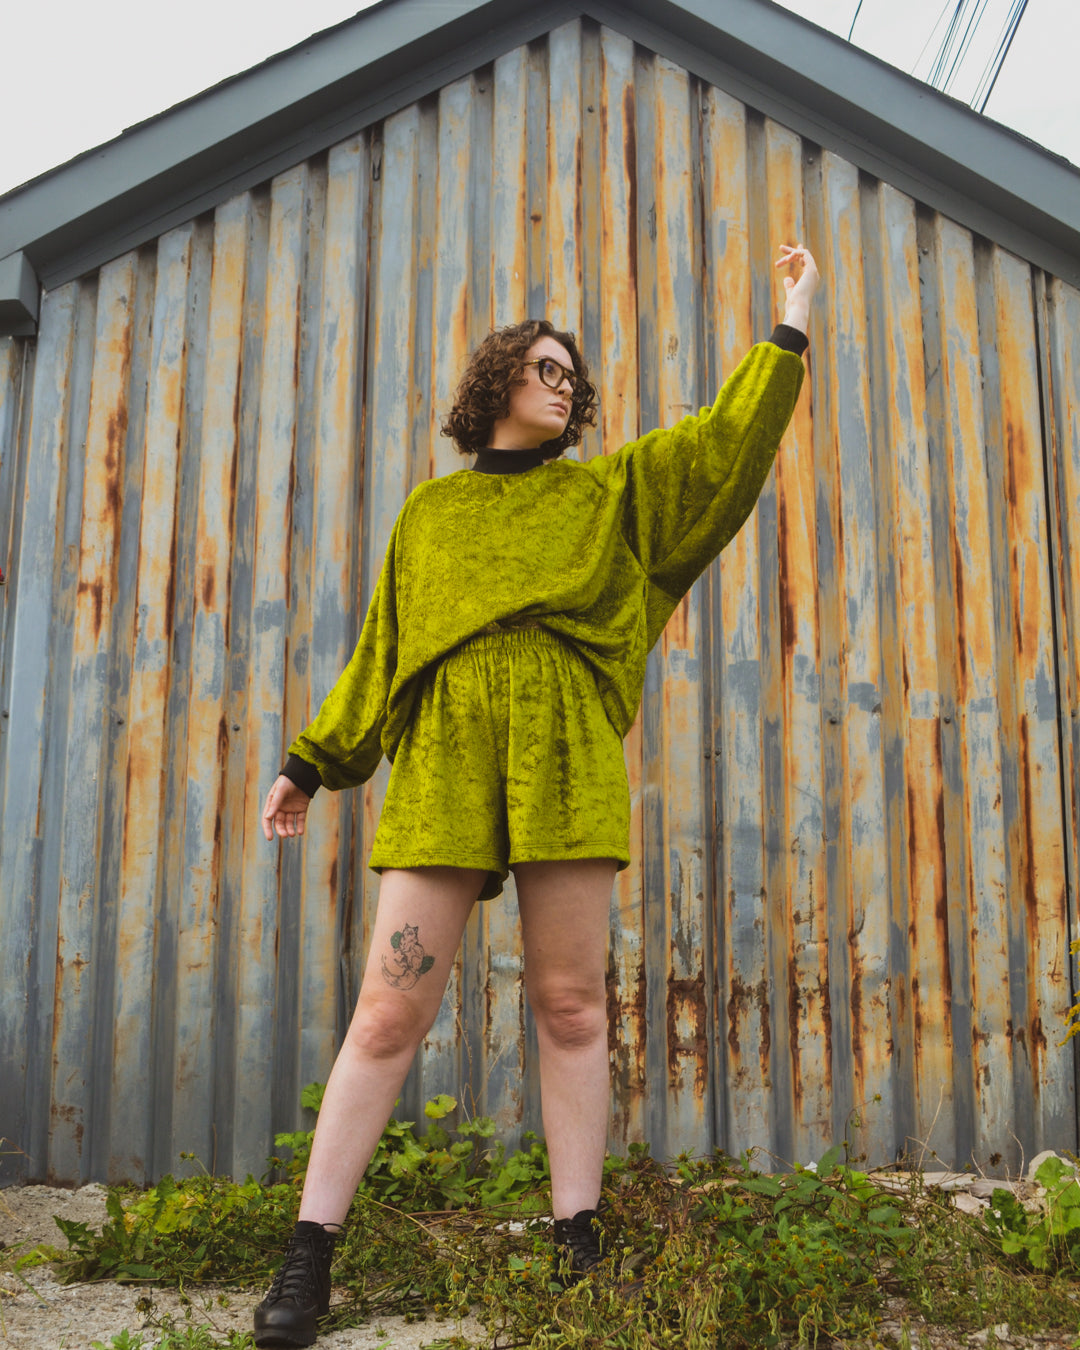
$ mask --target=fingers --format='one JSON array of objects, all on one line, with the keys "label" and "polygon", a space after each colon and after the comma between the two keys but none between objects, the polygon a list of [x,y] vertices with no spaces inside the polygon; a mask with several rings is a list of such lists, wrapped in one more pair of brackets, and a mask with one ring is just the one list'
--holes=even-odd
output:
[{"label": "fingers", "polygon": [[275,800],[278,788],[276,782],[268,793],[262,814],[261,821],[264,837],[270,842],[273,838],[273,829],[272,822],[277,811]]},{"label": "fingers", "polygon": [[775,267],[781,267],[797,261],[802,263],[804,269],[808,266],[816,268],[814,260],[809,250],[801,242],[794,246],[784,244],[780,245],[781,255],[774,264]]},{"label": "fingers", "polygon": [[261,821],[264,837],[269,841],[273,841],[274,831],[281,838],[303,835],[306,821],[306,802],[299,808],[287,805],[287,798],[297,790],[290,780],[280,777],[269,791],[262,814]]}]

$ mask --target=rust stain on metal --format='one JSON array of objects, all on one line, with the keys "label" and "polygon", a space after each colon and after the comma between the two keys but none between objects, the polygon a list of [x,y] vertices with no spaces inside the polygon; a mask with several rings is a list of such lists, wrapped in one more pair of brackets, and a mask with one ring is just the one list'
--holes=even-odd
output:
[{"label": "rust stain on metal", "polygon": [[693,979],[677,979],[669,975],[667,983],[666,1013],[667,1017],[667,1044],[670,1090],[675,1091],[683,1090],[681,1061],[688,1059],[693,1061],[695,1093],[702,1094],[707,1086],[708,1073],[707,1009],[704,971],[700,971]]},{"label": "rust stain on metal", "polygon": [[628,231],[628,261],[630,278],[636,289],[638,271],[637,210],[637,157],[636,134],[636,109],[633,83],[629,83],[623,92],[624,129],[624,166],[628,191],[628,205],[627,210],[630,227]]},{"label": "rust stain on metal", "polygon": [[760,1015],[760,1028],[759,1057],[762,1081],[767,1081],[769,1072],[771,1047],[771,1007],[768,996],[768,982],[764,978],[758,985],[757,1002]]},{"label": "rust stain on metal", "polygon": [[[1037,845],[1034,836],[1034,806],[1028,715],[1022,714],[1019,722],[1020,758],[1023,789],[1020,806],[1024,839],[1021,882],[1024,901],[1029,961],[1039,952],[1040,929],[1037,881]],[[1046,1040],[1041,1029],[1041,1020],[1036,1012],[1033,1017],[1038,1025],[1038,1035],[1032,1035],[1029,1053],[1032,1065],[1032,1086],[1037,1095],[1041,1084],[1039,1061],[1046,1047]],[[1023,1041],[1023,1028],[1018,1028],[1017,1038]]]},{"label": "rust stain on metal", "polygon": [[819,977],[817,984],[817,993],[820,1011],[824,1044],[824,1069],[827,1077],[831,1078],[832,1066],[832,1023],[830,989],[829,980],[827,974]]},{"label": "rust stain on metal", "polygon": [[[690,597],[688,593],[682,597],[672,614],[663,632],[665,653],[673,650],[686,651],[694,646],[688,618],[691,605]],[[664,699],[670,702],[673,690],[669,679],[664,685]],[[678,697],[683,691],[679,691]]]},{"label": "rust stain on metal", "polygon": [[964,562],[960,539],[954,534],[953,541],[955,602],[954,617],[956,628],[956,649],[959,668],[958,675],[958,695],[961,700],[966,697],[968,673],[967,656],[967,638],[965,629],[966,615],[964,584]]},{"label": "rust stain on metal", "polygon": [[227,717],[223,714],[219,717],[217,737],[217,754],[219,766],[223,766],[226,760],[229,747],[229,727]]},{"label": "rust stain on metal", "polygon": [[1014,625],[1018,657],[1023,670],[1025,654],[1031,660],[1037,660],[1043,607],[1040,601],[1040,588],[1043,572],[1042,560],[1039,556],[1039,543],[1032,533],[1041,534],[1041,520],[1038,514],[1042,499],[1042,483],[1034,483],[1034,467],[1022,426],[1006,408],[1006,429],[1007,492],[1013,525],[1012,552]]},{"label": "rust stain on metal", "polygon": [[643,963],[638,960],[633,975],[621,979],[613,956],[606,973],[608,1052],[614,1086],[614,1113],[624,1136],[629,1132],[637,1104],[644,1095],[646,1086],[646,1053],[647,1035],[646,1018],[647,974]]},{"label": "rust stain on metal", "polygon": [[574,177],[575,191],[573,225],[575,245],[574,255],[575,263],[575,278],[576,288],[580,291],[583,277],[584,261],[583,233],[584,221],[584,195],[582,189],[583,180],[582,163],[582,139],[580,128],[575,139],[574,155],[575,173]]},{"label": "rust stain on metal", "polygon": [[52,1123],[54,1128],[60,1125],[71,1125],[71,1136],[77,1151],[81,1148],[85,1127],[82,1117],[82,1109],[73,1104],[58,1103],[54,1101],[51,1105],[50,1112]]},{"label": "rust stain on metal", "polygon": [[164,632],[167,640],[171,640],[173,633],[175,618],[174,608],[177,577],[177,533],[174,525],[171,535],[166,583],[164,614]]},{"label": "rust stain on metal", "polygon": [[935,907],[936,933],[939,945],[940,972],[945,1011],[950,1012],[953,994],[951,964],[949,958],[949,936],[948,903],[946,891],[940,890],[936,898]]},{"label": "rust stain on metal", "polygon": [[781,544],[778,555],[778,583],[781,648],[785,666],[789,664],[797,643],[796,609],[789,571],[789,551],[785,544],[789,537],[788,528],[788,506],[783,476],[777,475],[776,485],[778,533]]},{"label": "rust stain on metal", "polygon": [[1036,848],[1034,836],[1032,773],[1029,738],[1029,723],[1027,714],[1021,714],[1019,721],[1019,752],[1023,790],[1020,805],[1024,847],[1022,862],[1022,887],[1027,921],[1031,937],[1038,938],[1038,900],[1036,882]]},{"label": "rust stain on metal", "polygon": [[122,365],[121,384],[124,391],[117,405],[108,417],[106,428],[106,446],[104,460],[106,471],[106,500],[109,515],[115,526],[119,523],[122,505],[121,471],[123,447],[126,439],[128,423],[128,413],[126,389],[130,362],[130,329],[125,329],[124,357]]},{"label": "rust stain on metal", "polygon": [[[849,1002],[851,1017],[851,1052],[857,1064],[861,1064],[863,1057],[863,1037],[864,1033],[863,1010],[862,969],[858,962],[858,935],[849,930],[848,940],[852,955],[850,998]],[[827,1051],[831,1057],[831,1017],[828,1004],[825,1005],[826,1039]]]},{"label": "rust stain on metal", "polygon": [[790,954],[787,964],[787,1004],[789,1040],[791,1056],[792,1082],[792,1095],[796,1118],[802,1118],[802,1085],[801,1062],[799,1053],[800,1025],[803,1006],[801,998],[797,957],[789,945]]},{"label": "rust stain on metal", "polygon": [[89,594],[93,610],[93,631],[95,640],[99,637],[102,623],[104,598],[104,580],[100,577],[96,577],[92,580],[80,580],[77,589],[77,593],[80,598]]},{"label": "rust stain on metal", "polygon": [[726,1008],[728,1023],[727,1040],[730,1052],[729,1060],[734,1073],[738,1073],[742,1058],[742,1049],[739,1036],[739,1026],[748,1019],[752,1007],[757,1007],[760,1025],[758,1049],[762,1074],[767,1073],[771,1036],[769,1024],[768,982],[763,978],[752,986],[733,976],[729,984],[730,991]]}]

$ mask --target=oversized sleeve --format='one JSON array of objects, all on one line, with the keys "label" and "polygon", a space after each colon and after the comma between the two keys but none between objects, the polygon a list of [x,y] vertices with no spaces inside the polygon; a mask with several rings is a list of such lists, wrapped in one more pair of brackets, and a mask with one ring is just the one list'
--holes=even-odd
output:
[{"label": "oversized sleeve", "polygon": [[[312,795],[320,784],[334,790],[357,786],[373,776],[382,756],[381,734],[386,720],[388,699],[397,664],[398,632],[395,573],[396,546],[399,533],[396,523],[353,656],[322,704],[317,717],[288,748],[289,760],[283,772]],[[315,769],[317,778],[305,769],[305,765]]]},{"label": "oversized sleeve", "polygon": [[794,350],[782,348],[773,341],[756,344],[724,383],[712,407],[686,417],[671,428],[654,431],[607,457],[589,461],[622,491],[621,523],[624,536],[651,584],[676,603],[736,533],[751,512],[768,475],[781,438],[791,418],[804,378],[804,364]]}]

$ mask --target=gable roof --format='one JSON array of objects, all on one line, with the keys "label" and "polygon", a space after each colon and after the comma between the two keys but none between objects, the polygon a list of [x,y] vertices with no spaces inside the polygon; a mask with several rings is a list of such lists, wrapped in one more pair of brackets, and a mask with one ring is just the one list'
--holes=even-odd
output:
[{"label": "gable roof", "polygon": [[384,0],[367,10],[170,109],[0,197],[0,335],[35,331],[38,284],[51,289],[193,217],[571,19],[587,17],[621,33],[867,171],[1074,285],[1080,285],[1080,170],[1045,149],[768,0],[554,0],[543,6],[523,6],[519,0]]}]

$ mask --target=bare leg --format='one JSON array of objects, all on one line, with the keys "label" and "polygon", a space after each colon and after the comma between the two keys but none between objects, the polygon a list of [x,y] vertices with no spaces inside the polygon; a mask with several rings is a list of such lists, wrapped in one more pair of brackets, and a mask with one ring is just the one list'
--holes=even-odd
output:
[{"label": "bare leg", "polygon": [[486,875],[483,871],[450,867],[408,868],[382,872],[377,916],[356,1011],[328,1081],[316,1129],[298,1217],[326,1225],[341,1225],[385,1126],[416,1050],[437,1014],[466,922]]},{"label": "bare leg", "polygon": [[537,1024],[543,1117],[551,1167],[553,1215],[558,1220],[595,1207],[599,1198],[609,1115],[610,1089],[607,1039],[605,970],[609,927],[609,902],[616,869],[615,860],[601,859],[519,863],[514,868],[522,923],[527,991]]}]

